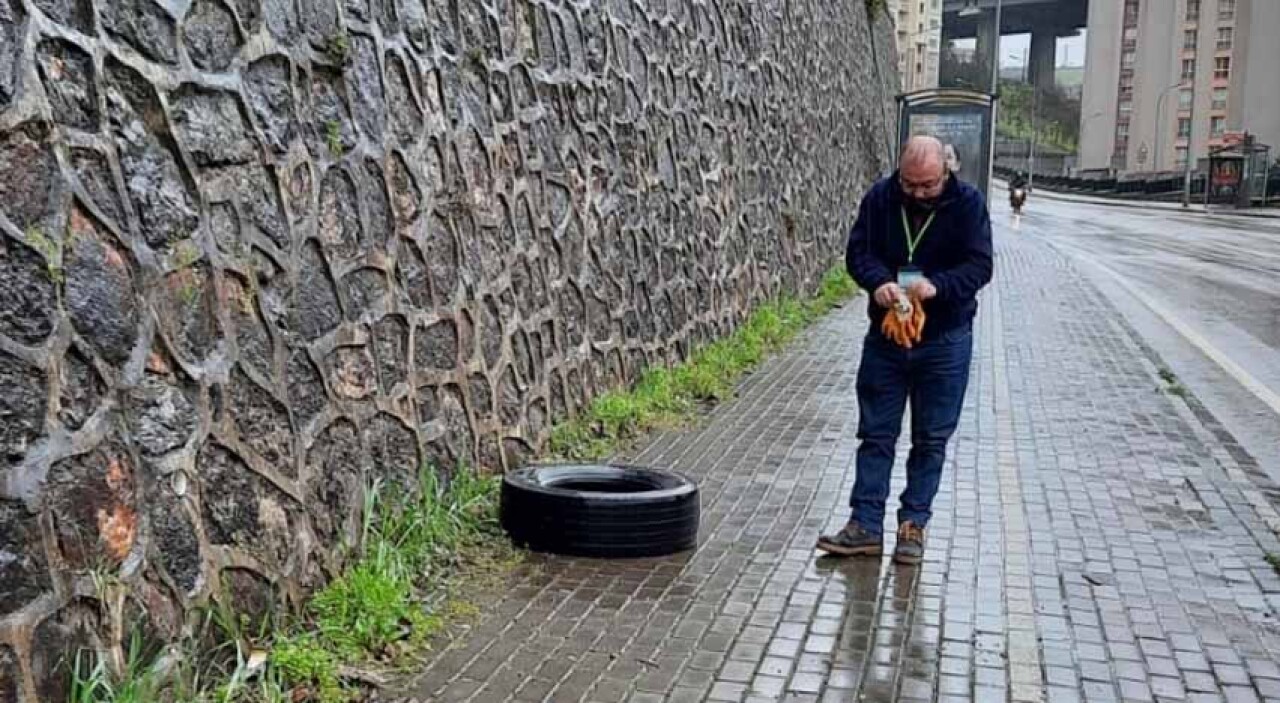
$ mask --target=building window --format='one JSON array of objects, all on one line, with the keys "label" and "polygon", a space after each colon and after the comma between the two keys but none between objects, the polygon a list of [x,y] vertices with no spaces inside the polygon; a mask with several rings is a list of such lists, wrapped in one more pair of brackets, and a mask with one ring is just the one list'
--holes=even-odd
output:
[{"label": "building window", "polygon": [[1135,60],[1136,52],[1132,50],[1123,52],[1122,57],[1122,67],[1132,67]]},{"label": "building window", "polygon": [[1187,80],[1193,79],[1195,75],[1195,59],[1183,59],[1182,64],[1182,79]]},{"label": "building window", "polygon": [[1217,45],[1217,51],[1228,50],[1232,48],[1233,38],[1233,28],[1229,27],[1218,28]]},{"label": "building window", "polygon": [[1123,34],[1123,39],[1127,42],[1136,42],[1138,32],[1136,27],[1129,26],[1125,28]]},{"label": "building window", "polygon": [[1190,22],[1198,21],[1200,14],[1200,0],[1187,0],[1186,20]]},{"label": "building window", "polygon": [[1188,148],[1184,146],[1176,147],[1176,160],[1177,166],[1181,168],[1186,166],[1188,155]]},{"label": "building window", "polygon": [[1233,19],[1235,12],[1235,0],[1219,0],[1218,5],[1219,20],[1229,20]]},{"label": "building window", "polygon": [[1119,90],[1118,96],[1120,101],[1132,101],[1133,91],[1132,86],[1126,85],[1122,85]]},{"label": "building window", "polygon": [[1228,92],[1227,88],[1219,87],[1213,90],[1212,98],[1211,109],[1216,110],[1227,110]]},{"label": "building window", "polygon": [[1191,133],[1191,120],[1188,118],[1180,118],[1178,121],[1178,127],[1177,136],[1180,138],[1189,138]]},{"label": "building window", "polygon": [[1215,59],[1214,80],[1226,80],[1230,78],[1230,65],[1231,61],[1230,57],[1219,57]]},{"label": "building window", "polygon": [[1119,102],[1119,110],[1123,113],[1127,113],[1132,111],[1132,99],[1121,99]]},{"label": "building window", "polygon": [[1124,25],[1134,25],[1138,24],[1139,6],[1138,0],[1127,0],[1124,9]]},{"label": "building window", "polygon": [[1116,135],[1118,140],[1127,140],[1129,129],[1129,124],[1125,122],[1119,122],[1116,127]]},{"label": "building window", "polygon": [[1218,138],[1223,135],[1225,128],[1225,117],[1213,117],[1211,120],[1210,127],[1211,137]]},{"label": "building window", "polygon": [[1184,31],[1184,50],[1195,50],[1197,43],[1197,31],[1193,29]]},{"label": "building window", "polygon": [[1191,109],[1192,101],[1192,93],[1188,90],[1181,90],[1179,93],[1179,110],[1187,110]]}]

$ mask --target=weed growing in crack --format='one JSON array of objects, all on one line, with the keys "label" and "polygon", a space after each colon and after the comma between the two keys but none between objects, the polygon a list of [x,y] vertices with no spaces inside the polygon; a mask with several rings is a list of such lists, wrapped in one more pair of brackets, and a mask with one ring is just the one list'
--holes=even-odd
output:
[{"label": "weed growing in crack", "polygon": [[36,226],[31,226],[25,232],[25,240],[30,247],[40,253],[46,263],[46,274],[50,281],[56,285],[63,283],[65,276],[62,259],[62,246],[49,238],[42,229]]},{"label": "weed growing in crack", "polygon": [[341,159],[345,152],[345,150],[342,140],[342,136],[341,123],[337,120],[331,120],[326,123],[326,144],[331,154],[334,158]]},{"label": "weed growing in crack", "polygon": [[328,38],[325,48],[326,53],[332,62],[340,66],[345,66],[350,63],[352,55],[352,50],[350,36],[344,31],[339,31]]}]

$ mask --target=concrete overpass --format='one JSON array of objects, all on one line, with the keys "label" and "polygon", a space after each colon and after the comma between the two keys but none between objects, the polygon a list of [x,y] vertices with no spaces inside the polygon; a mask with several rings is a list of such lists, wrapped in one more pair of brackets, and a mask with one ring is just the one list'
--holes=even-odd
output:
[{"label": "concrete overpass", "polygon": [[1088,0],[943,0],[942,40],[944,44],[950,40],[973,37],[977,38],[976,57],[981,61],[987,61],[992,51],[991,44],[996,34],[994,23],[996,4],[1000,4],[1000,22],[999,35],[1020,34],[1031,34],[1029,76],[1033,83],[1040,87],[1052,87],[1057,38],[1074,35],[1087,24]]}]

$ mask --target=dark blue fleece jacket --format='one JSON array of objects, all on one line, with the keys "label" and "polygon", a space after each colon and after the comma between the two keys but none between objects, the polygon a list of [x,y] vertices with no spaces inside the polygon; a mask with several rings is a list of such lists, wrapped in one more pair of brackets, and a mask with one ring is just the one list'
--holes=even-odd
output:
[{"label": "dark blue fleece jacket", "polygon": [[[986,202],[978,190],[951,175],[938,202],[936,215],[916,250],[913,262],[937,288],[937,297],[925,303],[927,317],[923,338],[931,339],[972,321],[977,309],[976,293],[991,280],[993,268],[992,232]],[[876,331],[886,311],[875,303],[872,293],[884,284],[895,281],[898,269],[908,264],[907,236],[902,221],[904,198],[896,172],[872,186],[861,202],[858,217],[848,240],[846,262],[849,274],[869,295],[869,314]]]}]

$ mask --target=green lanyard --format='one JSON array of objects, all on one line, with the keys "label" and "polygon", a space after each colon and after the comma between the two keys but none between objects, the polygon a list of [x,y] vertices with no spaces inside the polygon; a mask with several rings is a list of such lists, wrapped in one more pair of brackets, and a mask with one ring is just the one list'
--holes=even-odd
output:
[{"label": "green lanyard", "polygon": [[934,219],[936,211],[930,213],[930,214],[920,229],[913,237],[905,208],[900,209],[904,233],[906,239],[908,254],[908,263],[913,263],[914,253]]}]

